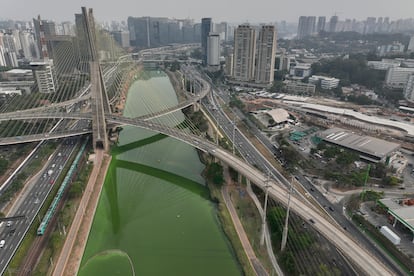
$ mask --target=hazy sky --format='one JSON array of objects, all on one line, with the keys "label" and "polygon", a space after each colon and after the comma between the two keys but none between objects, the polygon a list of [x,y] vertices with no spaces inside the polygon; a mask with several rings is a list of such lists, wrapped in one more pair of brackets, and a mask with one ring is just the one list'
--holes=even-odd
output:
[{"label": "hazy sky", "polygon": [[128,16],[156,16],[176,18],[191,18],[198,21],[201,17],[212,17],[215,22],[223,21],[236,22],[250,22],[255,23],[285,20],[290,22],[297,21],[300,15],[325,15],[329,18],[336,12],[340,19],[349,18],[364,19],[368,16],[388,16],[392,19],[414,17],[414,0],[280,0],[150,0],[146,1],[134,0],[27,0],[20,1],[0,0],[0,19],[30,19],[40,14],[43,19],[49,19],[57,21],[74,21],[74,13],[79,13],[81,5],[94,9],[95,18],[99,21],[126,20]]}]

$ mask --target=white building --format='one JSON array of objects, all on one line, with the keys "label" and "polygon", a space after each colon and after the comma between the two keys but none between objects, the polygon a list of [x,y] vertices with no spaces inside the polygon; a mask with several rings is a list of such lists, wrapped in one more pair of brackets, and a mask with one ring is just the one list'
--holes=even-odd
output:
[{"label": "white building", "polygon": [[370,68],[372,68],[376,70],[387,70],[390,68],[395,67],[399,67],[401,63],[399,60],[387,59],[383,59],[380,61],[368,61],[367,64]]},{"label": "white building", "polygon": [[311,74],[311,64],[305,63],[300,63],[290,68],[290,72],[289,73],[293,80],[294,79],[300,80],[310,76]]},{"label": "white building", "polygon": [[220,36],[218,33],[214,33],[210,32],[207,39],[207,65],[210,70],[219,70],[220,68]]},{"label": "white building", "polygon": [[407,49],[407,51],[412,52],[414,51],[414,36],[411,36]]},{"label": "white building", "polygon": [[406,100],[410,101],[414,101],[414,74],[410,74],[412,75],[409,75],[406,83],[404,87],[404,96]]},{"label": "white building", "polygon": [[237,81],[248,82],[253,80],[254,78],[256,43],[256,32],[254,28],[247,24],[238,26],[234,33],[234,49],[233,72],[233,78]]},{"label": "white building", "polygon": [[316,75],[314,75],[309,78],[309,83],[311,83],[316,84],[320,82],[322,90],[323,89],[329,90],[338,87],[339,83],[339,79],[331,77],[322,76]]},{"label": "white building", "polygon": [[30,65],[32,67],[33,71],[35,77],[39,92],[42,93],[52,93],[56,92],[57,88],[56,78],[53,64],[53,60],[46,60],[48,61],[38,62],[31,62]]},{"label": "white building", "polygon": [[409,75],[413,74],[414,72],[414,68],[393,67],[388,69],[385,80],[386,85],[390,88],[397,89],[403,89],[407,82]]},{"label": "white building", "polygon": [[258,54],[255,75],[255,79],[256,83],[269,84],[273,82],[274,78],[275,57],[276,49],[276,31],[273,25],[262,26],[262,27],[259,33],[258,48]]}]

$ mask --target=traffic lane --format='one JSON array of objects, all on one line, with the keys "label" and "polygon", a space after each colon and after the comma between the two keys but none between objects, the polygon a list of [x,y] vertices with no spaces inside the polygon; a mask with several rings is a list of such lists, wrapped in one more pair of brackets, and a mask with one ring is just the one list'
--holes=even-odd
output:
[{"label": "traffic lane", "polygon": [[[25,232],[27,231],[30,226],[29,222],[34,220],[36,215],[40,209],[41,205],[50,191],[54,187],[50,184],[52,179],[54,183],[59,176],[61,170],[49,178],[38,178],[19,208],[16,210],[15,215],[25,215],[27,219],[16,221],[15,226],[15,231],[12,236],[7,236],[7,230],[3,230],[1,237],[5,237],[5,247],[0,249],[1,254],[1,260],[4,260],[2,264],[0,262],[0,274],[5,268],[6,262],[14,253],[21,241]],[[54,164],[55,164],[54,168],[59,168],[59,163],[63,167],[67,160],[67,158],[62,158],[64,154],[57,156],[60,154],[56,153],[49,161],[49,166],[43,171],[47,171]],[[76,146],[71,144],[66,147],[59,148],[60,151],[70,155],[74,150]],[[34,195],[39,196],[39,201],[32,197]]]}]

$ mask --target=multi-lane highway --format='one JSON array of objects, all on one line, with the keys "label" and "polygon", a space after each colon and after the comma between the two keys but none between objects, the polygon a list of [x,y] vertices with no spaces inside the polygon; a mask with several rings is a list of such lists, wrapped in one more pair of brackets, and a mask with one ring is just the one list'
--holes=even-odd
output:
[{"label": "multi-lane highway", "polygon": [[0,239],[5,241],[3,248],[0,248],[0,276],[4,273],[7,266],[24,237],[30,226],[35,219],[42,220],[37,215],[40,209],[61,173],[66,164],[69,157],[73,154],[78,138],[71,138],[65,140],[61,146],[50,157],[42,171],[39,172],[24,190],[22,194],[11,209],[7,216],[9,217],[18,216],[24,216],[24,218],[12,221],[9,227],[6,221],[0,224]]},{"label": "multi-lane highway", "polygon": [[[237,150],[247,162],[256,166],[264,172],[270,171],[274,178],[278,180],[285,185],[289,185],[286,180],[257,150],[243,134],[237,128],[220,107],[220,105],[217,101],[216,97],[218,97],[226,103],[230,100],[228,94],[219,88],[216,88],[210,81],[213,91],[213,96],[205,99],[202,104],[214,119],[221,130],[232,140],[234,134],[234,143]],[[401,269],[372,243],[365,235],[361,234],[357,228],[347,219],[343,213],[342,206],[330,203],[318,190],[314,188],[313,184],[310,180],[306,178],[298,171],[296,175],[296,180],[304,187],[308,194],[314,197],[321,207],[326,209],[330,217],[331,217],[363,246],[373,252],[375,256],[382,260],[388,266],[394,269],[395,272]],[[256,126],[250,125],[250,130],[256,138],[262,142],[270,152],[274,152],[273,144],[258,130]],[[234,112],[240,121],[246,118],[243,114],[235,108]]]}]

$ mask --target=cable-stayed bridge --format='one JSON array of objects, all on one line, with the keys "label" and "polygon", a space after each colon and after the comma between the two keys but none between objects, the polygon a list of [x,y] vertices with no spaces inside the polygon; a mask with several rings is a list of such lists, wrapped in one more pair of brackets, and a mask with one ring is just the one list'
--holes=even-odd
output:
[{"label": "cable-stayed bridge", "polygon": [[[57,77],[58,88],[56,92],[45,95],[34,94],[29,96],[30,102],[20,97],[9,97],[0,107],[0,145],[13,144],[92,133],[94,149],[108,150],[107,125],[128,125],[135,126],[158,132],[180,140],[214,156],[236,170],[263,190],[269,187],[269,195],[283,205],[287,205],[288,190],[282,183],[287,180],[274,179],[269,181],[265,174],[243,160],[224,150],[197,134],[197,127],[190,122],[183,121],[176,111],[197,103],[210,92],[210,84],[197,74],[191,74],[186,76],[197,82],[198,89],[192,97],[174,106],[157,107],[156,112],[152,112],[154,103],[146,102],[147,115],[135,118],[127,118],[114,113],[110,102],[123,97],[122,89],[128,86],[128,72],[133,71],[137,63],[130,56],[117,51],[102,31],[96,29],[92,11],[82,7],[82,14],[79,18],[83,31],[79,33],[82,47],[78,58],[75,62],[70,50],[65,51],[68,43],[64,43],[57,52],[63,53],[59,65]],[[316,222],[312,226],[322,234],[364,271],[369,275],[391,275],[389,269],[376,258],[346,234],[341,227],[329,220],[316,208],[297,194],[293,194],[291,209],[306,220],[312,219]],[[57,129],[54,133],[48,130],[60,119],[70,120],[65,129]],[[149,49],[144,54],[151,60]],[[183,126],[188,130],[182,130]]]}]

